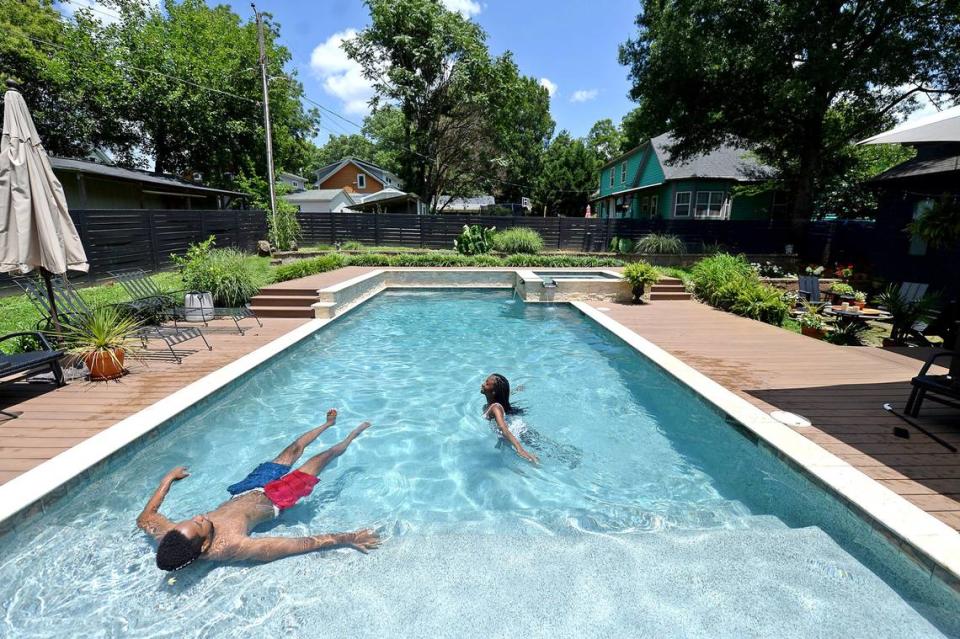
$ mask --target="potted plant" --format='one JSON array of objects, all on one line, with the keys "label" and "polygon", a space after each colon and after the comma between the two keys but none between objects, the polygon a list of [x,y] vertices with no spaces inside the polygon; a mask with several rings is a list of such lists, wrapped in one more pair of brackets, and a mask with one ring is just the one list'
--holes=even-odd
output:
[{"label": "potted plant", "polygon": [[139,321],[113,306],[101,306],[93,309],[90,313],[74,316],[69,323],[63,324],[62,338],[69,357],[75,362],[81,361],[88,367],[91,381],[101,381],[119,378],[125,373],[124,364],[125,355],[136,356],[139,352],[139,345],[136,336],[141,325]]},{"label": "potted plant", "polygon": [[662,275],[659,269],[644,261],[640,260],[626,265],[624,268],[623,275],[630,283],[632,287],[632,292],[635,303],[641,303],[646,287],[656,283]]},{"label": "potted plant", "polygon": [[862,310],[866,304],[867,296],[865,292],[861,291],[854,291],[853,298],[854,302],[858,309]]},{"label": "potted plant", "polygon": [[215,242],[215,236],[211,235],[207,240],[196,244],[191,244],[184,256],[170,255],[171,259],[179,268],[186,290],[184,301],[185,315],[184,320],[189,321],[208,321],[214,319],[214,307],[213,294],[211,290],[211,280],[215,275],[212,271],[209,258]]},{"label": "potted plant", "polygon": [[854,290],[852,286],[843,282],[835,282],[831,284],[830,291],[832,298],[832,302],[835,306],[841,304],[843,300],[850,301],[854,300]]},{"label": "potted plant", "polygon": [[823,339],[826,334],[826,324],[823,317],[818,312],[819,308],[817,305],[804,301],[804,313],[799,318],[799,322],[801,329],[803,335],[817,339]]}]

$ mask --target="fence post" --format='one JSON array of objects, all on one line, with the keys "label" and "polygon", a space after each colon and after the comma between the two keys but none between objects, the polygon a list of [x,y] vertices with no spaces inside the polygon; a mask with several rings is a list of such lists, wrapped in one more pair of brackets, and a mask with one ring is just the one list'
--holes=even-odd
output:
[{"label": "fence post", "polygon": [[374,237],[374,245],[379,247],[380,243],[379,220],[380,214],[379,212],[375,212],[374,215],[375,230]]},{"label": "fence post", "polygon": [[150,251],[153,268],[156,271],[160,270],[160,262],[159,249],[155,225],[155,211],[151,210],[146,211],[147,219],[148,235],[151,249]]},{"label": "fence post", "polygon": [[330,242],[331,246],[335,246],[336,242],[335,223],[335,219],[336,213],[330,212]]},{"label": "fence post", "polygon": [[418,214],[417,218],[418,222],[418,226],[419,246],[422,249],[424,245],[423,242],[423,227],[422,222],[423,216]]}]

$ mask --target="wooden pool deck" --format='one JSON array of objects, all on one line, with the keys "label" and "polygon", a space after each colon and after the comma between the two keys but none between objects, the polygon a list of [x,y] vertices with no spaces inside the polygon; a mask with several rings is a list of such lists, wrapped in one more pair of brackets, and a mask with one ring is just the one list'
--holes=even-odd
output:
[{"label": "wooden pool deck", "polygon": [[[880,407],[887,401],[902,411],[909,391],[909,379],[918,372],[924,352],[921,348],[897,352],[872,348],[838,347],[687,301],[666,301],[640,306],[596,302],[613,318],[767,412],[776,408],[805,415],[815,425],[798,431],[956,529],[960,530],[960,457],[913,429],[910,440],[893,437],[892,428],[903,424]],[[132,363],[130,374],[115,382],[92,384],[78,379],[59,389],[24,384],[0,388],[0,408],[24,413],[14,421],[0,417],[0,485],[304,323],[306,319],[265,318],[261,329],[246,319],[247,335],[239,336],[229,321],[216,321],[207,333],[214,350],[210,352],[194,341],[178,346],[188,354],[180,365],[153,355],[144,364]],[[928,402],[920,423],[960,447],[960,413]],[[324,287],[348,280],[371,269],[347,268],[284,284],[290,287]],[[150,344],[151,353],[161,354],[161,345]]]}]

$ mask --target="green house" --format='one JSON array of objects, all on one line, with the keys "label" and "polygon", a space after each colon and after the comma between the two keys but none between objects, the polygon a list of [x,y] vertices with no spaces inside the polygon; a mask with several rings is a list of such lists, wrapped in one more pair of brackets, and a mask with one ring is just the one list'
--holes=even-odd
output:
[{"label": "green house", "polygon": [[667,148],[674,143],[667,133],[648,141],[604,165],[600,170],[599,189],[591,199],[592,210],[600,217],[633,218],[740,220],[765,220],[784,212],[787,204],[780,193],[770,190],[752,195],[731,193],[733,187],[760,183],[773,171],[751,157],[748,151],[725,145],[710,153],[698,156],[685,163],[670,163]]}]

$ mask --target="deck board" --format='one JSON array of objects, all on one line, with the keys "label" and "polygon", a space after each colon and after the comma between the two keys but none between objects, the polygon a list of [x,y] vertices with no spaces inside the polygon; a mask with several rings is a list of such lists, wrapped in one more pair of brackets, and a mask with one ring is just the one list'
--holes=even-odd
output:
[{"label": "deck board", "polygon": [[[889,349],[840,347],[736,316],[690,300],[634,305],[595,302],[592,306],[606,308],[609,316],[716,381],[764,411],[779,409],[801,414],[814,423],[812,427],[794,429],[959,531],[960,527],[960,458],[881,408],[888,401],[901,413],[910,391],[909,380],[916,374],[928,352],[924,349]],[[917,422],[960,448],[960,412],[927,401]],[[909,440],[893,436],[893,428],[905,426],[911,433]]]}]

